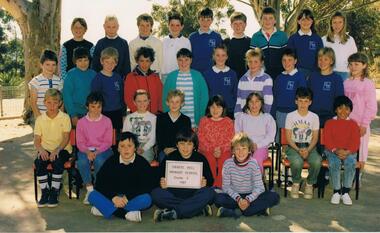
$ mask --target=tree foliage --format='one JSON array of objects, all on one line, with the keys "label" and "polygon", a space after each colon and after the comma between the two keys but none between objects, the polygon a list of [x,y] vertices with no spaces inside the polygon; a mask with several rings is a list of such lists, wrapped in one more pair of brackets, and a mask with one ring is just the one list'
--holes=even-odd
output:
[{"label": "tree foliage", "polygon": [[214,21],[216,28],[222,35],[226,35],[226,31],[224,28],[220,28],[220,25],[223,21],[225,17],[230,15],[234,10],[232,5],[228,1],[208,0],[186,0],[182,1],[176,0],[169,0],[168,6],[157,5],[159,4],[153,4],[151,14],[155,21],[159,23],[158,29],[154,33],[159,36],[164,36],[169,34],[168,25],[168,20],[167,16],[170,11],[176,11],[184,16],[184,28],[182,32],[184,36],[188,37],[190,33],[198,29],[199,26],[197,17],[200,10],[205,7],[209,7],[213,10],[214,14]]}]

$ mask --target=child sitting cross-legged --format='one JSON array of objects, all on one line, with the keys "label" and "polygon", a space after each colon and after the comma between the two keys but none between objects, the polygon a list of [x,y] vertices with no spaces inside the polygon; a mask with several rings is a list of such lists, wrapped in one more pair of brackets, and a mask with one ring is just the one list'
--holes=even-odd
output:
[{"label": "child sitting cross-legged", "polygon": [[269,208],[279,204],[279,196],[277,193],[265,190],[259,166],[255,159],[252,158],[251,153],[253,147],[253,143],[247,134],[243,133],[238,133],[233,137],[232,142],[233,157],[226,160],[223,166],[223,183],[222,185],[223,193],[216,194],[214,203],[219,208],[217,214],[218,217],[234,217],[236,218],[242,215],[246,216],[259,215],[269,215]]}]

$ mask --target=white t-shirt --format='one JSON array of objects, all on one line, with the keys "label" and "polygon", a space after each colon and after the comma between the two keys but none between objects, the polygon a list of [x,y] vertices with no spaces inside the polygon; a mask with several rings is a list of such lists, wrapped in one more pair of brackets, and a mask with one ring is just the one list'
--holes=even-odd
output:
[{"label": "white t-shirt", "polygon": [[335,53],[336,59],[336,63],[334,69],[334,71],[343,72],[348,72],[348,61],[347,61],[349,56],[357,52],[357,47],[353,37],[350,36],[345,44],[342,44],[339,37],[335,36],[334,42],[331,42],[327,41],[327,36],[323,36],[322,39],[324,47],[329,47],[333,49]]},{"label": "white t-shirt", "polygon": [[308,111],[307,115],[305,116],[301,116],[296,109],[295,111],[288,113],[286,119],[285,128],[291,130],[292,132],[292,140],[296,143],[310,143],[312,138],[312,131],[317,130],[319,130],[319,117],[315,113]]},{"label": "white t-shirt", "polygon": [[172,38],[168,36],[166,36],[163,40],[163,62],[161,72],[163,74],[168,74],[173,71],[177,69],[178,69],[178,67],[176,55],[179,50],[183,48],[187,48],[187,49],[191,50],[191,44],[188,38],[187,38],[183,36],[175,38]]}]

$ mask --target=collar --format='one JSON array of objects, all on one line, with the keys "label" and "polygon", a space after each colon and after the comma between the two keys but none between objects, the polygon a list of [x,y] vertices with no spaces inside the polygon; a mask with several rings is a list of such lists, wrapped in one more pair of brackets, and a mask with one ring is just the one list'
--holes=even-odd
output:
[{"label": "collar", "polygon": [[179,114],[175,119],[170,113],[170,112],[169,110],[168,114],[170,118],[172,121],[173,122],[174,122],[179,119],[180,115],[181,117],[181,111]]},{"label": "collar", "polygon": [[277,32],[277,30],[275,26],[273,31],[269,36],[268,38],[267,33],[268,32],[265,32],[262,28],[261,30],[262,34],[267,38],[268,41],[270,37],[276,32]]},{"label": "collar", "polygon": [[198,28],[198,32],[201,36],[201,34],[211,34],[212,30],[210,29],[206,32],[204,32],[199,29]]},{"label": "collar", "polygon": [[337,116],[334,116],[333,119],[336,120],[350,120],[350,118],[348,117],[345,119],[338,119]]},{"label": "collar", "polygon": [[298,34],[301,36],[307,35],[308,36],[312,36],[312,32],[311,29],[308,33],[304,33],[300,28],[298,31]]},{"label": "collar", "polygon": [[139,75],[142,76],[146,77],[155,72],[156,71],[154,71],[150,69],[146,72],[146,73],[142,71],[138,65],[137,65],[135,69],[133,71]]},{"label": "collar", "polygon": [[227,66],[224,66],[226,67],[222,70],[218,68],[215,66],[212,67],[212,68],[215,73],[226,72],[227,72],[231,69]]},{"label": "collar", "polygon": [[58,114],[53,118],[50,118],[47,114],[47,112],[43,112],[42,115],[42,117],[48,119],[48,120],[52,120],[62,117],[63,113],[63,112],[60,111],[62,110],[58,110]]},{"label": "collar", "polygon": [[239,162],[236,158],[234,154],[233,156],[233,160],[236,165],[240,167],[242,167],[246,166],[249,162],[252,155],[251,152],[243,162]]},{"label": "collar", "polygon": [[232,38],[239,39],[245,38],[246,36],[244,33],[243,35],[239,37],[234,35],[232,35]]},{"label": "collar", "polygon": [[247,72],[247,74],[248,80],[251,80],[255,78],[255,77],[259,77],[264,75],[264,69],[262,68],[258,74],[254,76],[251,76],[250,71],[249,69]]},{"label": "collar", "polygon": [[183,37],[182,36],[182,34],[179,34],[178,37],[174,37],[170,34],[168,35],[170,39],[175,39]]},{"label": "collar", "polygon": [[286,71],[283,71],[282,74],[287,75],[288,75],[292,76],[298,72],[298,69],[296,68],[294,69],[289,73],[286,73]]},{"label": "collar", "polygon": [[145,40],[149,38],[151,36],[144,37],[139,35],[138,38],[142,39],[140,40]]},{"label": "collar", "polygon": [[107,35],[105,36],[109,39],[115,39],[119,36],[117,35],[113,37],[111,37]]},{"label": "collar", "polygon": [[135,152],[134,155],[133,159],[127,162],[125,162],[122,158],[120,154],[119,156],[119,163],[121,164],[128,165],[134,163],[136,156]]},{"label": "collar", "polygon": [[96,119],[90,119],[89,115],[88,114],[87,112],[86,116],[85,116],[88,121],[92,122],[96,122],[101,120],[103,115],[101,113],[100,116]]}]

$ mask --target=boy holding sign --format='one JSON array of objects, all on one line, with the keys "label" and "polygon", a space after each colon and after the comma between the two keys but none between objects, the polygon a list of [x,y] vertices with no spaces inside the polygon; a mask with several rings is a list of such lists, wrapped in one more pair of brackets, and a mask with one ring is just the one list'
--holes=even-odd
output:
[{"label": "boy holding sign", "polygon": [[[151,194],[155,205],[159,207],[154,213],[154,221],[173,220],[180,218],[190,218],[199,215],[212,216],[212,210],[210,205],[214,197],[214,192],[211,187],[214,181],[209,165],[205,157],[196,151],[198,140],[196,134],[190,130],[185,132],[180,132],[177,136],[176,143],[177,149],[164,159],[160,166],[160,172],[161,176],[160,183],[160,187],[153,190]],[[194,171],[199,174],[198,180],[194,179]],[[172,164],[170,169],[166,169],[167,161]],[[196,169],[196,164],[202,163],[201,169]],[[181,180],[181,182],[172,182],[177,179]],[[193,161],[194,167],[189,166]],[[172,165],[173,161],[178,164]],[[177,184],[182,183],[182,187]],[[183,167],[183,170],[177,168]],[[188,187],[193,186],[192,189]],[[188,175],[190,172],[192,175]]]}]

